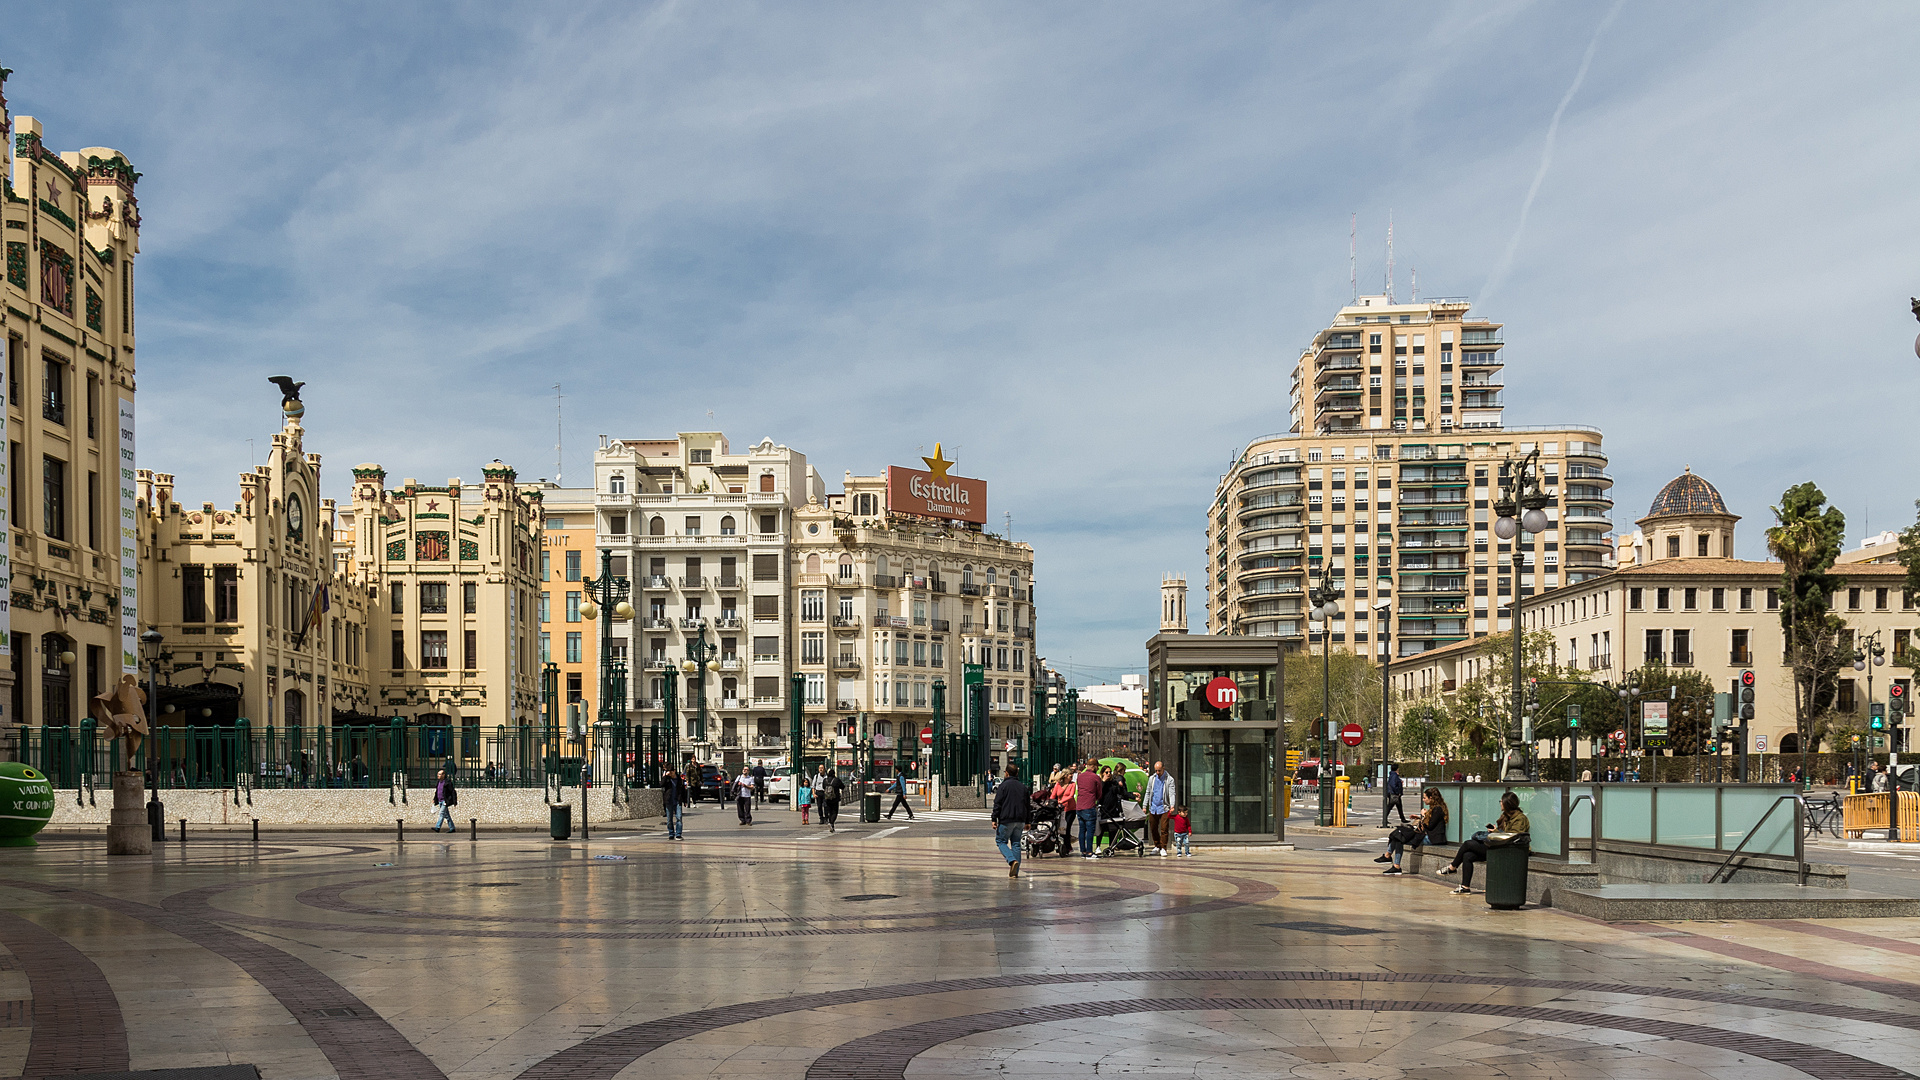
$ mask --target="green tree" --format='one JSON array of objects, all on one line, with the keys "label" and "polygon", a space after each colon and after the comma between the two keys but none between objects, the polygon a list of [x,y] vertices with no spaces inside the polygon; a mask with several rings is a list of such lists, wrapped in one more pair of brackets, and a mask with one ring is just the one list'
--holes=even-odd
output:
[{"label": "green tree", "polygon": [[1447,736],[1451,723],[1446,703],[1437,697],[1427,697],[1404,708],[1395,727],[1394,744],[1400,758],[1428,763],[1433,762],[1446,747]]},{"label": "green tree", "polygon": [[[1336,727],[1355,722],[1368,731],[1370,738],[1377,738],[1381,703],[1381,670],[1371,659],[1344,651],[1332,652],[1327,659],[1327,681],[1330,692],[1330,708],[1322,704],[1323,672],[1321,655],[1299,652],[1287,654],[1284,672],[1289,745],[1303,750],[1309,757],[1318,749],[1318,736],[1312,725],[1325,711]],[[1333,746],[1337,754],[1346,750],[1337,741]]]},{"label": "green tree", "polygon": [[1827,506],[1824,494],[1811,481],[1788,488],[1779,507],[1771,508],[1778,524],[1766,531],[1769,551],[1783,563],[1780,613],[1787,644],[1787,660],[1794,677],[1796,731],[1802,754],[1811,752],[1821,732],[1816,730],[1816,719],[1824,722],[1838,691],[1837,671],[1852,660],[1851,649],[1840,640],[1846,624],[1829,610],[1834,592],[1845,585],[1845,579],[1830,572],[1844,547],[1845,516],[1838,508]]}]

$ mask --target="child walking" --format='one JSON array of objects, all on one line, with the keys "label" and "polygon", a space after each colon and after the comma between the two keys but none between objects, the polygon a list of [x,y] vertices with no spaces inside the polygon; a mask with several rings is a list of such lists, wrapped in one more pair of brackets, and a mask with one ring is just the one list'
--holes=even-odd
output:
[{"label": "child walking", "polygon": [[1173,838],[1176,857],[1191,857],[1190,844],[1191,823],[1187,807],[1181,806],[1175,809],[1172,819]]},{"label": "child walking", "polygon": [[796,803],[801,813],[803,826],[808,824],[812,800],[812,789],[808,786],[806,777],[802,774],[796,777]]}]

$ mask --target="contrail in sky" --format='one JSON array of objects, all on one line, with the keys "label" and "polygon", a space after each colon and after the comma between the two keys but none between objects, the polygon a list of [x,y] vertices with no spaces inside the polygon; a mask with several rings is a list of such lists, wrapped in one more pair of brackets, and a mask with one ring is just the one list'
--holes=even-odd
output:
[{"label": "contrail in sky", "polygon": [[1596,52],[1601,37],[1622,9],[1626,0],[1617,0],[1595,31],[1572,82],[1555,111],[1548,127],[1539,167],[1523,202],[1516,228],[1501,259],[1481,290],[1480,302],[1490,299],[1510,269],[1520,243],[1531,207],[1550,167],[1558,128],[1563,115],[1582,84]]}]

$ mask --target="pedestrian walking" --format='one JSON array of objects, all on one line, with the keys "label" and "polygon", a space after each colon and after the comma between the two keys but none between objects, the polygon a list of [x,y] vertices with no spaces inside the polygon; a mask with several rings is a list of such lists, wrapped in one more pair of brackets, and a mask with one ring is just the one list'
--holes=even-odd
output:
[{"label": "pedestrian walking", "polygon": [[795,775],[795,804],[801,813],[803,826],[808,824],[812,801],[812,789],[805,773]]},{"label": "pedestrian walking", "polygon": [[457,791],[454,783],[445,770],[440,770],[433,796],[433,804],[438,812],[431,830],[439,833],[441,824],[444,823],[448,832],[457,832],[451,816],[451,810],[457,803]]},{"label": "pedestrian walking", "polygon": [[743,769],[737,776],[734,783],[738,816],[740,825],[753,825],[752,815],[755,779],[748,770]]},{"label": "pedestrian walking", "polygon": [[1031,796],[1028,786],[1017,777],[1015,767],[1008,766],[1002,780],[996,787],[990,820],[995,830],[996,844],[1009,866],[1009,878],[1017,878],[1022,854],[1022,838],[1032,815]]},{"label": "pedestrian walking", "polygon": [[844,789],[844,784],[836,772],[823,765],[819,781],[814,788],[814,798],[820,809],[822,821],[829,826],[830,833],[835,831],[840,802]]},{"label": "pedestrian walking", "polygon": [[768,773],[763,763],[757,763],[752,767],[751,772],[754,783],[754,795],[757,805],[764,804],[766,794]]},{"label": "pedestrian walking", "polygon": [[1093,762],[1088,760],[1075,778],[1075,796],[1074,807],[1080,829],[1079,844],[1081,856],[1087,859],[1094,858],[1094,841],[1098,824],[1102,780],[1095,771]]},{"label": "pedestrian walking", "polygon": [[683,840],[684,805],[687,799],[688,791],[684,780],[678,772],[670,771],[663,777],[662,786],[663,807],[669,834],[668,839],[675,841]]},{"label": "pedestrian walking", "polygon": [[894,795],[893,802],[885,816],[888,820],[892,819],[895,811],[904,808],[910,821],[914,819],[914,813],[907,799],[904,774],[895,773],[887,790]]},{"label": "pedestrian walking", "polygon": [[1406,824],[1408,820],[1403,807],[1404,781],[1398,772],[1397,764],[1390,765],[1385,784],[1383,800],[1383,825],[1388,813],[1397,812],[1401,824]]},{"label": "pedestrian walking", "polygon": [[1177,857],[1191,857],[1190,845],[1191,823],[1190,815],[1185,805],[1176,808],[1171,820],[1175,848]]},{"label": "pedestrian walking", "polygon": [[1157,856],[1166,857],[1169,853],[1171,846],[1168,836],[1169,817],[1178,804],[1175,780],[1167,773],[1163,762],[1155,762],[1153,774],[1148,778],[1144,794],[1149,828],[1149,842]]}]

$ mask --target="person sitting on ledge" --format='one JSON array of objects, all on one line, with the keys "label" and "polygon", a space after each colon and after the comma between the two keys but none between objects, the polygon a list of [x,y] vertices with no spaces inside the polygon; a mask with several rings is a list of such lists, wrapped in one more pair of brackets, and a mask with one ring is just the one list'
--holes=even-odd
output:
[{"label": "person sitting on ledge", "polygon": [[1530,824],[1528,818],[1519,808],[1519,797],[1509,790],[1501,796],[1502,812],[1497,821],[1487,826],[1497,837],[1485,832],[1479,832],[1461,844],[1450,865],[1439,872],[1444,875],[1459,873],[1463,883],[1453,891],[1457,894],[1470,894],[1474,861],[1485,859],[1489,847],[1513,846],[1530,847]]},{"label": "person sitting on ledge", "polygon": [[1423,809],[1411,825],[1397,826],[1389,836],[1389,853],[1378,857],[1374,861],[1393,863],[1382,873],[1390,875],[1403,873],[1401,862],[1404,851],[1409,846],[1444,842],[1449,810],[1438,787],[1429,787],[1422,790]]}]

